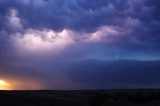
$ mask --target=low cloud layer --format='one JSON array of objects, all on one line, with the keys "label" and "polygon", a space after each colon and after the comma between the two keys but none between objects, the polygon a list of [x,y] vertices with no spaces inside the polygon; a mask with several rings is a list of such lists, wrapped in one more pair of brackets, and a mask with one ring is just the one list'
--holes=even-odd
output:
[{"label": "low cloud layer", "polygon": [[[86,61],[81,61],[73,63],[70,67],[69,72],[70,77],[71,77],[78,82],[83,85],[83,89],[87,88],[88,89],[96,89],[117,88],[121,89],[126,88],[158,88],[160,87],[159,83],[160,81],[159,77],[160,71],[159,73],[160,66],[160,62],[158,61],[147,61],[149,62],[143,61],[132,61],[128,60],[114,61],[106,61],[88,60]],[[83,68],[84,66],[85,68],[85,69]]]}]

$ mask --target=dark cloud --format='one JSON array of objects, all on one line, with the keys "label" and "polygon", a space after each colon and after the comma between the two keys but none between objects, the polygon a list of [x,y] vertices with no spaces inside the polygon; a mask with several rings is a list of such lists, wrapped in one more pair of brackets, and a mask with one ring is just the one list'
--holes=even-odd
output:
[{"label": "dark cloud", "polygon": [[160,71],[159,73],[160,66],[160,62],[158,61],[132,61],[128,60],[116,61],[101,61],[93,60],[90,60],[86,61],[81,61],[73,63],[69,70],[71,70],[70,73],[71,78],[73,78],[73,80],[78,82],[84,85],[85,87],[90,89],[95,88],[99,89],[100,88],[104,88],[102,89],[109,88],[116,88],[118,83],[119,87],[120,87],[124,88],[124,87],[128,88],[137,87],[159,87],[160,85],[159,86],[160,78],[159,80]]},{"label": "dark cloud", "polygon": [[91,32],[95,31],[102,26],[109,25],[118,27],[123,28],[127,31],[131,32],[119,39],[123,40],[120,42],[123,46],[128,45],[135,47],[140,46],[145,47],[143,46],[159,47],[159,31],[160,27],[159,22],[159,7],[158,5],[159,1],[157,0],[152,1],[148,0],[140,0],[142,1],[134,0],[129,0],[131,1],[125,0],[120,1],[118,0],[103,0],[99,1],[95,0],[90,1],[86,0],[80,0],[82,1],[74,0],[60,0],[46,1],[42,0],[38,1],[25,0],[19,1],[17,0],[13,1],[8,0],[1,2],[1,18],[2,29],[5,26],[3,22],[6,15],[10,8],[16,8],[19,16],[22,20],[24,27],[35,28],[37,29],[42,28],[52,28],[53,30],[60,31],[64,29],[68,29],[75,30],[79,32],[85,31],[86,32]]}]

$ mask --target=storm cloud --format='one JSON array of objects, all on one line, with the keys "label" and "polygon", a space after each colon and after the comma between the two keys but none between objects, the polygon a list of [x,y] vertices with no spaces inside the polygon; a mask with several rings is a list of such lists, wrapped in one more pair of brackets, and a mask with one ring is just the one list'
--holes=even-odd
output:
[{"label": "storm cloud", "polygon": [[[158,86],[159,78],[154,76],[158,75],[160,54],[160,17],[159,10],[160,0],[40,0],[36,1],[30,0],[0,0],[0,71],[1,77],[4,76],[26,76],[35,80],[40,81],[45,85],[42,89],[74,89],[89,88],[93,87],[93,89],[98,87],[102,88],[106,87],[111,88],[115,87],[115,82],[123,85],[124,86],[154,86],[152,85]],[[148,75],[146,72],[153,75],[147,80]],[[133,73],[134,78],[130,79],[132,75],[129,73]],[[127,63],[122,60],[128,60]],[[147,68],[149,64],[152,67]],[[107,65],[111,63],[111,67]],[[135,71],[130,69],[135,68]],[[95,64],[91,63],[95,61]],[[126,79],[129,82],[125,82]],[[104,81],[106,83],[100,83]],[[95,68],[92,69],[93,65]],[[116,66],[120,68],[115,68]]]}]

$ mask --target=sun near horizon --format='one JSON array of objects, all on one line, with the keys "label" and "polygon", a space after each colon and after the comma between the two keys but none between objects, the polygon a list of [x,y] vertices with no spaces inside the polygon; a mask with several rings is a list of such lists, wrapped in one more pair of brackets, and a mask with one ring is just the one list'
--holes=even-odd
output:
[{"label": "sun near horizon", "polygon": [[0,90],[11,90],[11,85],[9,84],[10,83],[4,80],[0,80]]}]

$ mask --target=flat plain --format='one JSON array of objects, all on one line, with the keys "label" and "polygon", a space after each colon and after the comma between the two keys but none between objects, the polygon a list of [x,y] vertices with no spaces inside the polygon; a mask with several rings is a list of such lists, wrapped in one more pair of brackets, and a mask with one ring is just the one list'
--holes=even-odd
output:
[{"label": "flat plain", "polygon": [[65,91],[59,90],[39,90],[21,91],[0,91],[0,106],[160,106],[160,90],[158,89],[121,89],[119,90],[63,90]]}]

